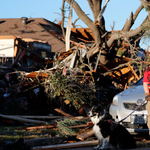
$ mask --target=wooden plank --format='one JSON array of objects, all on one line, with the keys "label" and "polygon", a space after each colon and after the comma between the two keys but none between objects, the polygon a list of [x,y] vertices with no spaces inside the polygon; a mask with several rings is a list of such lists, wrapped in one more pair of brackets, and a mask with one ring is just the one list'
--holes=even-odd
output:
[{"label": "wooden plank", "polygon": [[31,38],[22,38],[23,41],[28,42],[36,42],[47,43],[47,41],[39,40]]},{"label": "wooden plank", "polygon": [[110,69],[106,67],[106,66],[99,62],[99,63],[105,70],[109,71]]},{"label": "wooden plank", "polygon": [[[53,128],[57,128],[57,125],[49,125],[45,126],[41,126],[27,127],[23,129],[30,130],[38,129],[42,129],[45,128],[43,129]],[[88,127],[93,125],[89,124],[85,124],[83,125],[79,125],[73,126],[63,127],[66,128],[83,128]]]},{"label": "wooden plank", "polygon": [[[25,116],[24,115],[12,115],[12,116],[14,116],[14,117],[21,117],[21,118],[40,119],[42,118],[42,119],[48,118],[48,119],[57,119],[57,118],[63,118],[63,116],[30,116],[30,115],[25,115]],[[11,116],[11,115],[10,115]]]},{"label": "wooden plank", "polygon": [[99,141],[98,140],[95,140],[91,141],[85,141],[73,143],[61,144],[53,145],[41,146],[33,147],[32,150],[51,150],[58,149],[71,148],[80,147],[89,146],[98,145]]},{"label": "wooden plank", "polygon": [[48,77],[48,74],[43,72],[32,72],[29,74],[24,76],[27,78],[31,78],[42,77]]},{"label": "wooden plank", "polygon": [[42,123],[49,124],[47,122],[43,121],[35,120],[22,118],[16,117],[11,116],[7,115],[0,114],[0,117],[9,119],[22,121],[25,122],[31,122],[38,123]]},{"label": "wooden plank", "polygon": [[128,66],[133,73],[137,79],[138,81],[140,79],[136,73],[133,69],[133,68],[128,61]]},{"label": "wooden plank", "polygon": [[[117,70],[112,73],[109,74],[109,76],[115,77],[116,74],[119,78],[120,77],[125,74],[127,74],[130,70],[130,68],[129,67],[125,67],[118,70],[121,70],[119,71]],[[120,73],[121,71],[121,75]],[[115,74],[115,75],[114,76],[114,74]]]},{"label": "wooden plank", "polygon": [[42,129],[46,129],[57,128],[57,125],[50,125],[46,126],[41,126],[27,127],[23,129],[28,130]]},{"label": "wooden plank", "polygon": [[54,110],[72,119],[77,120],[81,120],[77,118],[72,116],[69,114],[57,108],[55,109]]},{"label": "wooden plank", "polygon": [[[18,47],[17,46],[14,46],[14,57],[16,57],[18,51]],[[17,39],[13,42],[15,42],[15,45],[18,44],[18,40]]]},{"label": "wooden plank", "polygon": [[86,138],[93,136],[95,134],[92,128],[90,131],[83,133],[79,135],[78,134],[76,138],[82,140],[82,141]]}]

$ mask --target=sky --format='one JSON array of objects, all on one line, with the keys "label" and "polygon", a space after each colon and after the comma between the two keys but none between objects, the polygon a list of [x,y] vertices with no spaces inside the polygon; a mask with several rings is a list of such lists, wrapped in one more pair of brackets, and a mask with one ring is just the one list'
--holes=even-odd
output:
[{"label": "sky", "polygon": [[[61,20],[61,15],[62,0],[1,0],[0,18],[19,18],[23,17],[32,18],[44,18],[48,20],[54,22],[52,21],[56,20],[58,21],[56,23]],[[140,6],[141,3],[140,0],[110,0],[107,5],[107,6],[103,15],[104,15],[106,28],[107,30],[111,30],[111,26],[113,26],[113,22],[115,22],[115,25],[114,30],[121,30],[123,27],[126,21],[129,17],[131,12],[135,13],[136,9]],[[89,6],[87,2],[87,0],[76,0],[80,5],[83,11],[93,20],[93,16]],[[144,10],[143,10],[138,17],[138,18],[132,28],[133,29],[137,28],[143,21],[148,13]],[[143,41],[139,44],[142,48],[146,49],[147,45],[150,45],[150,41],[146,41],[145,45],[144,43],[143,45]],[[80,20],[79,19],[75,25],[79,25],[83,27],[88,27]],[[78,17],[74,11],[73,12],[73,17],[72,21],[74,22]],[[103,5],[105,1],[106,0],[103,0]],[[66,13],[66,16],[68,16],[68,13]]]}]

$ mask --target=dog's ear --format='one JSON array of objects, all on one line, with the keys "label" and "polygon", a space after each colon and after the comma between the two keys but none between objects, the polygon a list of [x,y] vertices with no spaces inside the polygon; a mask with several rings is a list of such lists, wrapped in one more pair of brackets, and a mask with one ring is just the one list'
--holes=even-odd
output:
[{"label": "dog's ear", "polygon": [[93,106],[91,109],[92,112],[95,112],[97,110],[97,106]]},{"label": "dog's ear", "polygon": [[104,109],[100,103],[99,105],[95,107],[95,110],[99,111],[103,111]]},{"label": "dog's ear", "polygon": [[99,117],[100,116],[104,114],[104,109],[102,105],[100,104],[95,108],[96,110],[95,111],[99,113]]},{"label": "dog's ear", "polygon": [[95,106],[94,105],[91,109],[92,112],[102,112],[103,114],[104,110],[104,109],[100,103],[99,105]]}]

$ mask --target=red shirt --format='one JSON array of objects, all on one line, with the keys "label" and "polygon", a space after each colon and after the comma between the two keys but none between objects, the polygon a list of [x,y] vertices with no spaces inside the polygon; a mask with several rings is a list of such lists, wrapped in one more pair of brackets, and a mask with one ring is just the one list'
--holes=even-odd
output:
[{"label": "red shirt", "polygon": [[148,87],[150,87],[150,67],[148,67],[145,72],[144,74],[143,81],[144,82],[148,82]]}]

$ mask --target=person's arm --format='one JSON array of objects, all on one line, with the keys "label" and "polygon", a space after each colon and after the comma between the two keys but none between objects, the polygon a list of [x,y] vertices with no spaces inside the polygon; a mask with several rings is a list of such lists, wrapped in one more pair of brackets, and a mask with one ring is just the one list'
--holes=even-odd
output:
[{"label": "person's arm", "polygon": [[150,71],[149,69],[145,71],[143,79],[143,87],[145,94],[145,100],[150,101],[150,96],[148,84],[149,84],[148,80],[149,82],[148,77],[148,71]]},{"label": "person's arm", "polygon": [[143,82],[143,87],[145,94],[145,100],[150,101],[150,95],[148,86],[148,82]]},{"label": "person's arm", "polygon": [[145,93],[149,93],[148,82],[149,84],[148,80],[149,82],[148,77],[149,68],[148,67],[145,71],[143,78],[143,88]]},{"label": "person's arm", "polygon": [[145,93],[149,93],[148,82],[143,82],[143,86],[144,90]]}]

